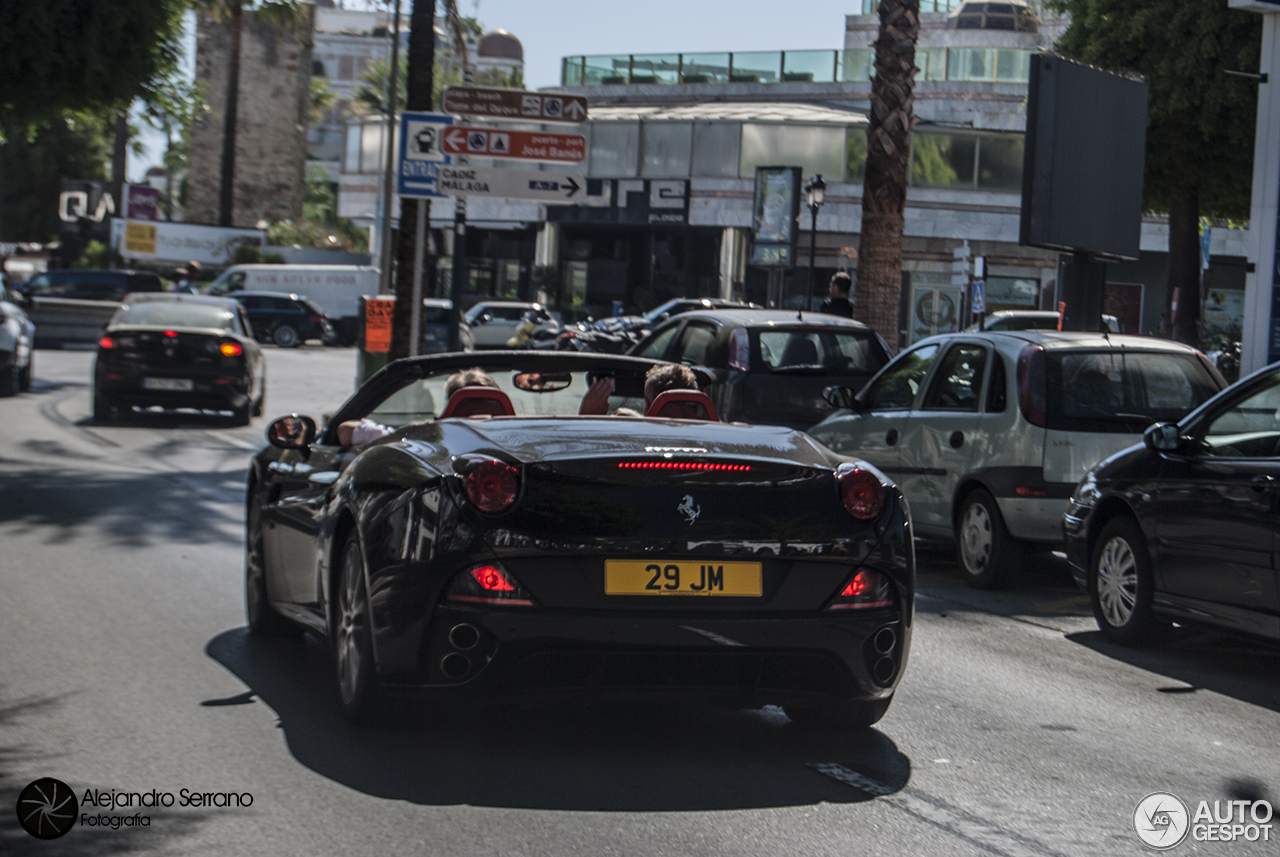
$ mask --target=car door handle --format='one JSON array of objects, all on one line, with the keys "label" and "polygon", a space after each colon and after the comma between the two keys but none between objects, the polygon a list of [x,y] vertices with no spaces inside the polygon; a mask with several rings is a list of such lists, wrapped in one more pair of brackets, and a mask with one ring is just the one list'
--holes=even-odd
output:
[{"label": "car door handle", "polygon": [[964,434],[958,430],[952,433],[949,438],[949,445],[954,449],[960,449],[964,443]]},{"label": "car door handle", "polygon": [[1250,484],[1251,489],[1256,492],[1263,492],[1273,490],[1277,482],[1272,476],[1260,475],[1252,478]]},{"label": "car door handle", "polygon": [[897,430],[892,428],[886,432],[885,439],[886,444],[891,447],[895,445],[899,438],[899,434]]}]

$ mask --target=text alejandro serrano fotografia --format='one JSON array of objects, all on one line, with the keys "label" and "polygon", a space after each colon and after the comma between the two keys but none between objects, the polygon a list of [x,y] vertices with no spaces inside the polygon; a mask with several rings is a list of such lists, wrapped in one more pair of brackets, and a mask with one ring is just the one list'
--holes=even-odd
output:
[{"label": "text alejandro serrano fotografia", "polygon": [[250,807],[253,803],[253,795],[248,792],[196,792],[182,787],[178,793],[156,791],[134,792],[86,789],[80,806],[91,806],[101,809],[112,809],[170,807]]}]

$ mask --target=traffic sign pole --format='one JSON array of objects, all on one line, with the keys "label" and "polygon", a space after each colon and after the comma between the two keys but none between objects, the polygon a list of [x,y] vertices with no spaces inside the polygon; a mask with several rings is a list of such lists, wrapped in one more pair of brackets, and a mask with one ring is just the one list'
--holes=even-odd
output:
[{"label": "traffic sign pole", "polygon": [[418,356],[420,351],[422,296],[422,285],[426,236],[426,227],[429,216],[429,200],[420,197],[417,201],[417,216],[415,240],[412,298],[410,318],[410,333],[409,356]]}]

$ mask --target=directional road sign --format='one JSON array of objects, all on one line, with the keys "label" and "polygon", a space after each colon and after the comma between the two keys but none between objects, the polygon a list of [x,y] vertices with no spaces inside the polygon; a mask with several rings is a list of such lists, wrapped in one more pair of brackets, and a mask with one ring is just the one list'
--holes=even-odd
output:
[{"label": "directional road sign", "polygon": [[397,179],[397,192],[400,196],[415,198],[445,196],[436,190],[437,173],[440,168],[452,163],[453,158],[442,149],[444,134],[453,123],[452,116],[427,113],[405,112],[401,114]]},{"label": "directional road sign", "polygon": [[450,86],[444,89],[442,109],[447,112],[499,118],[521,119],[529,121],[579,123],[587,120],[588,106],[586,98],[574,95],[546,94],[510,89],[499,88]]},{"label": "directional road sign", "polygon": [[440,192],[454,195],[494,197],[564,203],[578,201],[585,193],[586,180],[582,175],[555,171],[517,170],[472,167],[467,165],[442,166],[438,172],[437,187]]},{"label": "directional road sign", "polygon": [[445,155],[470,155],[530,161],[572,163],[582,162],[586,157],[585,138],[579,135],[454,126],[444,132],[441,149]]}]

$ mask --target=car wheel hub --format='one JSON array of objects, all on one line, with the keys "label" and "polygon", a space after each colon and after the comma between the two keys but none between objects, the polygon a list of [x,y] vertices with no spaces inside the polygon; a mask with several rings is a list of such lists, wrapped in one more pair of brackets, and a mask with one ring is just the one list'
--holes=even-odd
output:
[{"label": "car wheel hub", "polygon": [[355,696],[362,666],[360,645],[364,621],[364,613],[359,582],[360,571],[354,556],[349,553],[344,571],[342,596],[337,633],[337,653],[339,681],[344,702],[350,703]]},{"label": "car wheel hub", "polygon": [[1136,603],[1137,591],[1137,566],[1132,548],[1125,539],[1115,536],[1107,542],[1099,557],[1097,569],[1097,593],[1100,608],[1107,622],[1114,627],[1123,627],[1132,617]]},{"label": "car wheel hub", "polygon": [[990,517],[982,504],[974,504],[967,509],[961,528],[961,553],[966,570],[973,574],[978,574],[986,569],[992,548],[992,530]]}]

